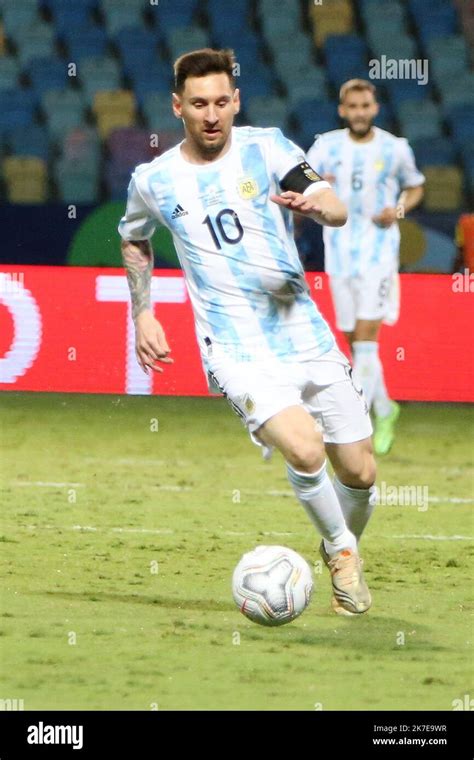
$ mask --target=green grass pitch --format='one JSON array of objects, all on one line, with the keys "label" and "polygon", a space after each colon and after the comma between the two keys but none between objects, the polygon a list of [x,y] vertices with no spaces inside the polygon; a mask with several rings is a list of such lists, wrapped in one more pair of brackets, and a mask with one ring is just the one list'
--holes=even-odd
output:
[{"label": "green grass pitch", "polygon": [[428,506],[378,506],[362,543],[367,579],[373,594],[373,610],[359,618],[339,618],[330,611],[330,582],[326,568],[315,567],[316,588],[310,607],[296,622],[278,629],[258,627],[240,615],[230,594],[230,575],[241,555],[259,543],[287,544],[315,564],[319,540],[290,490],[280,454],[267,464],[224,399],[4,393],[1,399],[2,516],[0,533],[3,583],[1,619],[2,699],[24,699],[24,709],[239,710],[273,710],[452,709],[453,701],[473,693],[472,672],[472,448],[473,410],[466,405],[404,404],[393,452],[379,463],[378,483],[428,487]]}]

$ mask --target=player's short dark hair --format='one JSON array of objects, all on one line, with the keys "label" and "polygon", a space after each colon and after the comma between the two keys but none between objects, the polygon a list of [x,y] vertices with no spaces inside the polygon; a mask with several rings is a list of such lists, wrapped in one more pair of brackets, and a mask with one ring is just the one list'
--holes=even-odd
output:
[{"label": "player's short dark hair", "polygon": [[361,92],[366,90],[371,92],[376,100],[376,89],[373,83],[372,83],[367,80],[357,78],[346,81],[341,87],[339,93],[339,100],[341,104],[349,92],[353,91],[357,91]]},{"label": "player's short dark hair", "polygon": [[181,55],[174,63],[174,86],[175,92],[179,94],[183,91],[187,77],[202,77],[212,73],[227,73],[232,88],[235,88],[234,70],[235,62],[234,50],[228,49],[222,49],[218,50],[209,48],[204,48]]}]

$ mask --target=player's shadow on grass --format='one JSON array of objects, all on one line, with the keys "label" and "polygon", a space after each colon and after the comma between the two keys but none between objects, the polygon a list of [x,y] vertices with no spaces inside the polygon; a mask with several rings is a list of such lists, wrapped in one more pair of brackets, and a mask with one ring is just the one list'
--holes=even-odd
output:
[{"label": "player's shadow on grass", "polygon": [[156,595],[134,594],[122,594],[106,592],[77,592],[47,591],[46,594],[54,597],[83,602],[106,602],[149,605],[169,609],[178,609],[217,612],[225,612],[236,611],[236,606],[228,602],[209,599],[180,599]]},{"label": "player's shadow on grass", "polygon": [[[282,634],[281,642],[285,639],[292,644],[339,649],[343,647],[345,651],[352,650],[357,653],[392,654],[399,651],[401,657],[406,656],[409,660],[415,652],[418,660],[423,654],[428,662],[434,652],[449,651],[449,648],[431,640],[432,630],[427,626],[417,625],[417,630],[413,631],[413,624],[408,621],[393,618],[367,615],[351,618],[336,617],[331,611],[323,616],[313,616],[313,631],[299,629],[290,625],[272,630]],[[265,638],[265,631],[253,627],[245,631],[245,637],[259,642]],[[397,643],[396,632],[408,632],[402,644]],[[318,625],[318,621],[326,621],[331,618],[331,630]],[[304,618],[308,621],[308,612]]]}]

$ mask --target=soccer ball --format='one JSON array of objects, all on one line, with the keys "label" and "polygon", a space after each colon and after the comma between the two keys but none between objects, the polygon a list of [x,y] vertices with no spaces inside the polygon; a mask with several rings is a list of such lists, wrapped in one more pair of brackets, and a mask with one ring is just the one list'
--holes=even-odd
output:
[{"label": "soccer ball", "polygon": [[242,613],[254,622],[268,626],[277,626],[290,622],[301,614],[309,603],[313,589],[313,580],[309,565],[298,553],[286,547],[278,546],[258,546],[252,551],[244,554],[234,571],[232,581],[232,588],[234,600]]}]

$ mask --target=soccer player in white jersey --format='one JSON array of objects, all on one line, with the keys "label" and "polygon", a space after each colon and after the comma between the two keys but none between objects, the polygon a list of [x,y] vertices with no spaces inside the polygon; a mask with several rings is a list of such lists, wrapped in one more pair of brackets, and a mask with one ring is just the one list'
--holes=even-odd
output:
[{"label": "soccer player in white jersey", "polygon": [[373,83],[365,80],[354,79],[345,83],[340,90],[339,114],[347,123],[348,127],[318,135],[307,155],[307,160],[319,174],[330,180],[337,194],[348,208],[348,223],[342,228],[324,228],[325,268],[328,272],[338,328],[344,332],[352,348],[354,375],[361,384],[369,407],[373,407],[375,421],[374,446],[376,454],[387,454],[393,444],[395,424],[399,415],[399,405],[388,397],[378,347],[380,323],[395,324],[399,311],[399,286],[398,279],[400,234],[397,219],[403,217],[419,203],[423,195],[424,176],[417,169],[412,151],[406,139],[397,137],[372,125],[379,110]]},{"label": "soccer player in white jersey", "polygon": [[[327,182],[318,177],[305,160],[303,151],[274,128],[232,127],[239,106],[239,92],[233,79],[233,51],[205,49],[182,55],[175,63],[175,91],[171,99],[175,116],[183,121],[185,140],[150,163],[138,166],[131,178],[126,211],[119,225],[135,323],[137,360],[145,372],[163,372],[163,365],[172,361],[168,341],[150,306],[150,285],[154,259],[149,240],[158,223],[170,229],[181,262],[194,313],[197,339],[210,385],[221,390],[244,421],[254,442],[267,448],[278,447],[286,462],[288,477],[300,502],[322,537],[320,551],[331,572],[334,610],[341,614],[361,614],[369,608],[372,600],[363,576],[357,543],[374,507],[375,464],[371,444],[371,424],[361,390],[353,384],[350,365],[335,344],[335,339],[311,298],[293,238],[292,211],[312,217],[316,222],[338,228],[346,222],[346,209]],[[335,471],[334,484],[326,473],[326,453]]]}]

